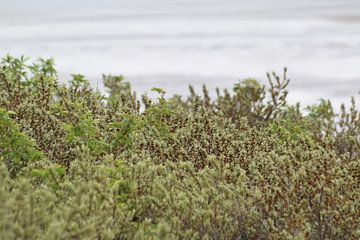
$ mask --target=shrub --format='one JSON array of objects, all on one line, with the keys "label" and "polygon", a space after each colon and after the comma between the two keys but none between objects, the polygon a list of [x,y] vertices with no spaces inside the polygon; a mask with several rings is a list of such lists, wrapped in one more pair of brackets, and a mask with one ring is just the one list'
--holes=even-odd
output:
[{"label": "shrub", "polygon": [[285,69],[283,77],[268,73],[269,87],[263,86],[253,78],[236,83],[232,91],[217,92],[216,98],[212,100],[205,85],[201,97],[190,87],[190,95],[184,100],[179,96],[165,97],[165,92],[159,88],[151,89],[159,94],[158,99],[150,99],[144,94],[139,99],[122,76],[103,75],[103,79],[108,95],[92,90],[84,75],[74,74],[67,85],[59,85],[53,61],[41,59],[30,65],[26,59],[6,56],[0,66],[0,239],[360,239],[360,167],[359,152],[360,116],[353,97],[349,110],[343,105],[338,114],[333,108],[330,101],[323,100],[302,110],[300,104],[290,105],[286,101],[288,81]]}]

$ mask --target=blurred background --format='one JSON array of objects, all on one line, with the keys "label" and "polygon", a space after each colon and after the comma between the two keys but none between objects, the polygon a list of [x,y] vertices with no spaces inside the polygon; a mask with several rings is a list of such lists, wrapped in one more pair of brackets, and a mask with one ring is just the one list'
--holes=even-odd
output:
[{"label": "blurred background", "polygon": [[166,90],[168,96],[174,93],[186,95],[189,83],[199,90],[204,82],[211,90],[217,86],[221,88],[230,88],[240,79],[254,77],[266,84],[266,72],[273,71],[282,74],[283,67],[289,67],[288,75],[291,80],[289,100],[293,103],[300,101],[303,105],[316,102],[320,98],[331,99],[337,104],[341,102],[348,102],[351,95],[357,96],[360,88],[360,0],[354,0],[176,0],[64,0],[60,1],[36,0],[0,0],[0,55],[10,54],[16,56],[25,55],[33,59],[54,57],[61,81],[66,82],[72,73],[83,73],[91,82],[93,86],[101,88],[101,73],[123,74],[139,94],[148,91],[153,87],[160,87]]}]

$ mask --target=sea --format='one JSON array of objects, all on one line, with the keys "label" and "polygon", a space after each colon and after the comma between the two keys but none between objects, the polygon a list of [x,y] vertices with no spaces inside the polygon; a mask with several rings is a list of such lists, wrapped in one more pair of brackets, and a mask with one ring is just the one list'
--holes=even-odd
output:
[{"label": "sea", "polygon": [[213,95],[215,87],[231,89],[235,83],[247,78],[257,78],[262,84],[267,84],[266,72],[274,72],[282,75],[283,67],[287,67],[290,81],[288,98],[291,103],[300,102],[303,107],[316,103],[321,99],[330,99],[337,105],[350,102],[351,95],[359,98],[360,82],[360,0],[107,0],[0,0],[0,57],[7,54],[30,57],[30,61],[39,58],[54,58],[60,81],[66,83],[71,77],[72,72],[85,75],[94,88],[104,91],[101,79],[103,74],[124,75],[138,94],[146,93],[152,96],[151,87],[162,87],[169,98],[173,94],[187,95],[189,84],[200,90],[205,83]]}]

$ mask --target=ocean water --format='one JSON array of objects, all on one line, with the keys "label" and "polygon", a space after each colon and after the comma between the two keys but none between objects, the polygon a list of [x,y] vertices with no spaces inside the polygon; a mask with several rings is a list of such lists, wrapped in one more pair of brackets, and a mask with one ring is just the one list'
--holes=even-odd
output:
[{"label": "ocean water", "polygon": [[241,79],[253,77],[266,84],[266,72],[275,71],[281,74],[283,67],[288,67],[288,75],[291,80],[289,98],[290,102],[300,102],[304,105],[314,103],[320,98],[331,99],[337,104],[349,101],[350,96],[357,96],[360,89],[360,0],[354,0],[217,0],[83,0],[72,1],[18,0],[8,1],[0,0],[0,54],[25,55],[34,59],[38,57],[51,57],[55,59],[61,81],[66,82],[72,73],[82,73],[92,82],[93,86],[101,88],[101,73],[123,74],[132,84],[135,90],[140,93],[148,92],[154,86],[164,88],[169,96],[174,93],[186,95],[189,83],[200,89],[205,82],[211,90],[217,86],[221,88],[230,88]]}]

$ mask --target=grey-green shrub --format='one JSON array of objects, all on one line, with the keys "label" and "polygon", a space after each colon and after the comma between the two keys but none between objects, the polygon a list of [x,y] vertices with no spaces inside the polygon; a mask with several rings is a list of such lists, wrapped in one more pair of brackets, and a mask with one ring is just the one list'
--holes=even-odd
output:
[{"label": "grey-green shrub", "polygon": [[160,95],[156,101],[143,95],[139,99],[122,76],[103,76],[105,86],[108,90],[108,95],[92,90],[84,75],[74,74],[67,85],[59,85],[52,60],[42,60],[28,65],[26,59],[6,56],[0,66],[0,239],[7,239],[360,239],[360,168],[358,136],[360,132],[360,116],[353,97],[349,110],[342,106],[338,115],[329,102],[324,100],[301,111],[300,105],[290,105],[286,102],[288,79],[285,72],[282,78],[275,74],[268,75],[269,87],[265,87],[252,78],[236,83],[233,90],[217,91],[217,97],[212,101],[205,86],[201,97],[190,86],[190,95],[184,101],[179,95],[165,99],[165,92],[158,88],[152,89]]}]

